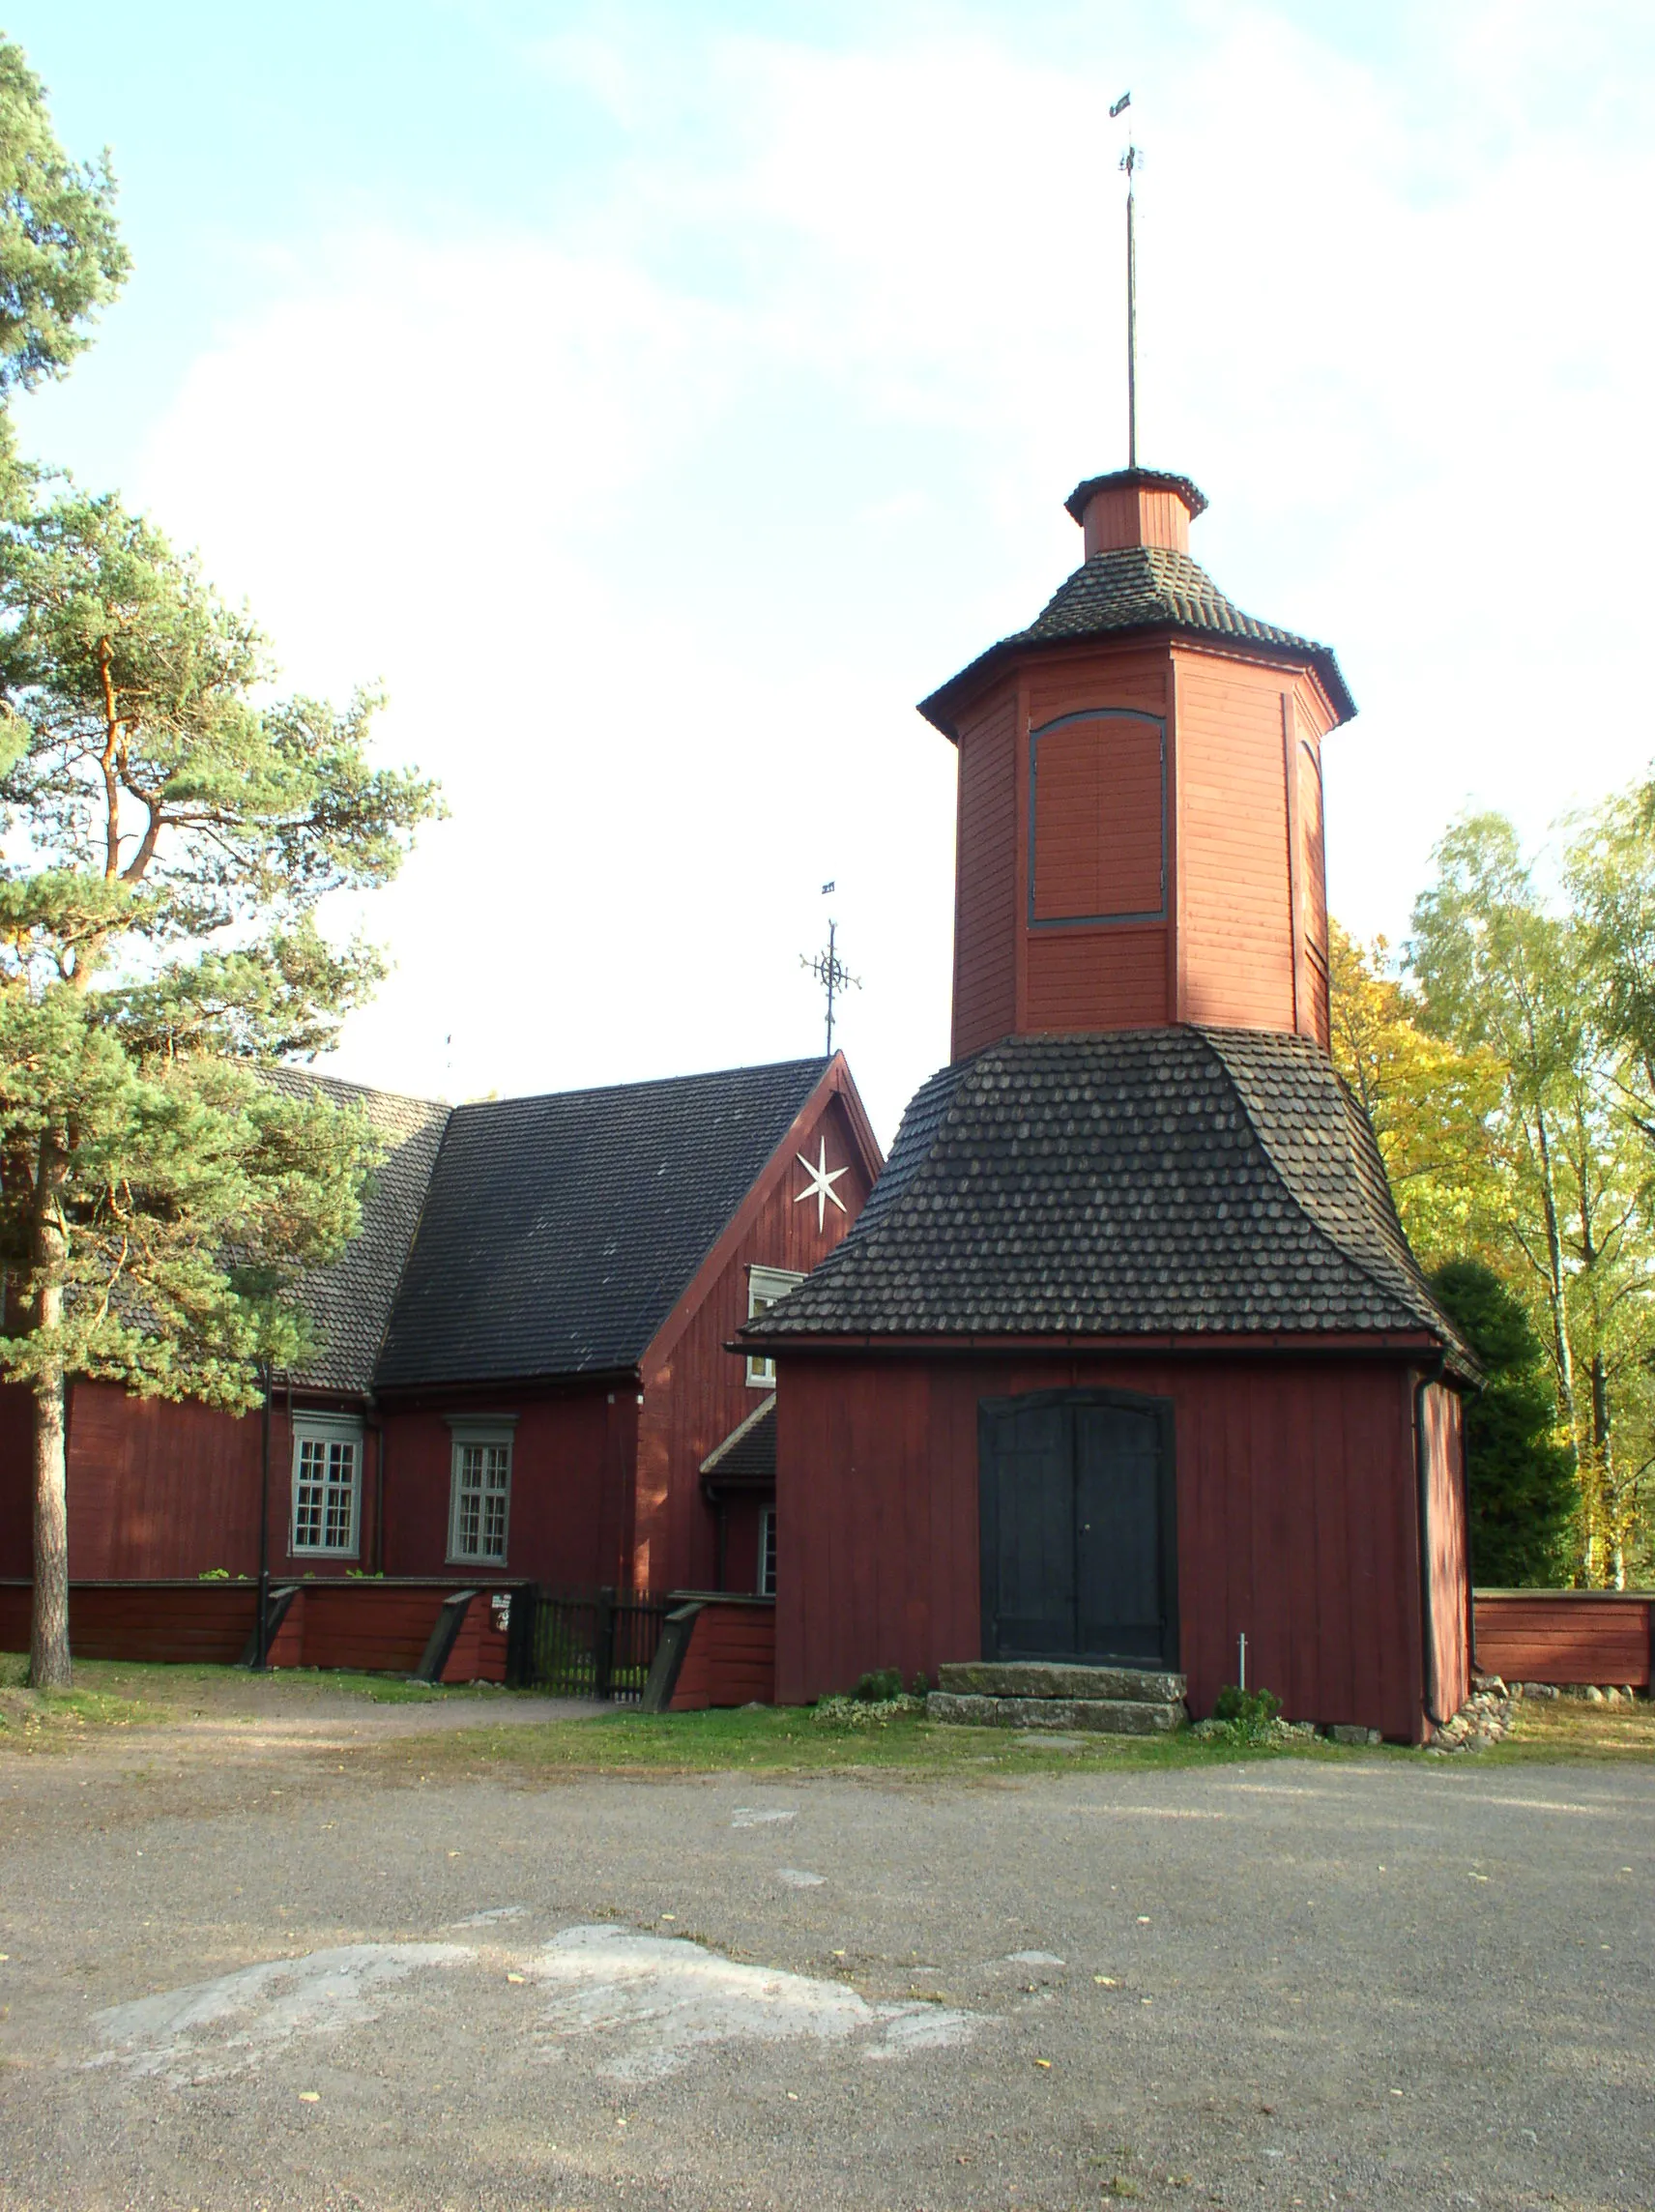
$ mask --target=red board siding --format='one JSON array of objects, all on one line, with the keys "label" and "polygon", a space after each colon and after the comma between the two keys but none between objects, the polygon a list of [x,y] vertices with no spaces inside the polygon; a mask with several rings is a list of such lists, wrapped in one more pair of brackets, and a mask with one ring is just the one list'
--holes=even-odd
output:
[{"label": "red board siding", "polygon": [[960,729],[953,1033],[952,1057],[960,1058],[1010,1033],[1015,1026],[1016,866],[1017,833],[1016,694],[1011,689],[988,700]]},{"label": "red board siding", "polygon": [[[232,1665],[240,1663],[254,1634],[257,1610],[256,1584],[189,1582],[77,1583],[71,1589],[71,1642],[75,1656],[86,1659]],[[305,1667],[413,1674],[453,1583],[409,1586],[387,1583],[328,1581],[305,1585],[288,1605],[269,1655],[273,1669]],[[449,1682],[506,1679],[506,1633],[495,1628],[488,1589],[471,1602],[443,1676]],[[28,1584],[0,1584],[0,1650],[27,1649],[32,1591]]]},{"label": "red board siding", "polygon": [[1165,859],[1161,729],[1158,724],[1111,718],[1065,723],[1036,739],[1033,910],[1037,923],[1161,912]]},{"label": "red board siding", "polygon": [[[221,1568],[233,1574],[257,1572],[261,1424],[194,1403],[134,1398],[115,1385],[79,1383],[73,1389],[70,1424],[68,1478],[71,1571],[76,1579],[180,1577]],[[285,1430],[280,1450],[273,1446],[273,1489],[285,1493]]]},{"label": "red board siding", "polygon": [[0,1382],[0,1577],[28,1577],[32,1572],[32,1478],[33,1414],[31,1394],[17,1383]]},{"label": "red board siding", "polygon": [[[481,1399],[459,1396],[433,1405],[429,1398],[385,1411],[387,1572],[395,1575],[504,1574],[574,1587],[616,1584],[624,1579],[626,1549],[624,1515],[637,1413],[635,1389],[627,1379],[612,1378],[558,1391],[536,1385],[502,1386]],[[448,1560],[452,1470],[452,1433],[449,1417],[473,1418],[514,1413],[507,1561],[477,1570]]]},{"label": "red board siding", "polygon": [[1024,1029],[1031,1032],[1109,1030],[1159,1026],[1167,1021],[1167,929],[1154,924],[1031,933],[1028,950],[1028,1005]]},{"label": "red board siding", "polygon": [[1428,1387],[1422,1395],[1421,1415],[1428,1485],[1427,1518],[1432,1622],[1436,1659],[1436,1713],[1445,1722],[1471,1693],[1470,1645],[1466,1626],[1469,1568],[1466,1531],[1463,1508],[1462,1405],[1458,1395],[1440,1384]]},{"label": "red board siding", "polygon": [[471,1602],[441,1678],[448,1685],[479,1681],[504,1683],[507,1677],[508,1629],[496,1626],[497,1615],[489,1591],[482,1591]]},{"label": "red board siding", "polygon": [[[766,1390],[746,1385],[744,1359],[724,1350],[748,1315],[748,1268],[755,1265],[806,1273],[836,1246],[859,1212],[871,1186],[851,1135],[846,1107],[831,1095],[794,1150],[814,1161],[825,1138],[828,1167],[849,1169],[835,1186],[846,1205],[842,1213],[828,1206],[820,1229],[815,1199],[798,1200],[806,1179],[791,1150],[751,1222],[661,1361],[647,1373],[638,1426],[633,1587],[708,1589],[716,1586],[717,1518],[703,1497],[699,1470],[704,1458],[761,1402]],[[726,1562],[727,1586],[743,1590],[753,1587],[747,1565],[731,1556]]]},{"label": "red board siding", "polygon": [[1655,1629],[1655,1593],[1571,1591],[1476,1592],[1475,1625],[1478,1665],[1510,1680],[1557,1684],[1628,1686],[1647,1690],[1652,1686],[1651,1646]]},{"label": "red board siding", "polygon": [[1178,647],[1176,652],[1179,838],[1188,1020],[1292,1031],[1294,1024],[1292,978],[1293,953],[1286,793],[1283,772],[1284,686],[1292,687],[1284,673]]},{"label": "red board siding", "polygon": [[[71,1646],[74,1656],[85,1659],[229,1665],[239,1662],[255,1629],[257,1614],[256,1584],[107,1583],[72,1583],[70,1604]],[[0,1648],[19,1651],[28,1649],[32,1589],[28,1584],[10,1583],[0,1587]]]},{"label": "red board siding", "polygon": [[305,1586],[293,1601],[283,1628],[299,1625],[301,1657],[292,1663],[311,1668],[411,1674],[417,1669],[448,1591],[443,1587],[356,1584],[315,1584]]},{"label": "red board siding", "polygon": [[[217,1569],[247,1577],[257,1573],[263,1428],[260,1412],[239,1416],[199,1404],[132,1397],[114,1384],[82,1382],[72,1389],[69,1428],[68,1495],[71,1572],[77,1581],[194,1578]],[[378,1441],[371,1428],[365,1432],[359,1552],[351,1557],[322,1558],[289,1552],[292,1443],[284,1392],[274,1406],[271,1454],[270,1559],[273,1572],[340,1573],[374,1562]],[[11,1385],[0,1391],[0,1572],[27,1576],[32,1570],[30,1528],[30,1404],[26,1393]]]},{"label": "red board siding", "polygon": [[[1237,1673],[1237,1636],[1248,1634],[1250,1679],[1282,1695],[1290,1717],[1362,1724],[1410,1741],[1424,1734],[1420,1557],[1410,1374],[1402,1367],[1330,1360],[1039,1358],[873,1359],[784,1357],[778,1400],[778,1697],[793,1703],[850,1688],[866,1670],[895,1666],[906,1675],[979,1655],[980,1580],[976,1488],[978,1398],[1101,1383],[1172,1399],[1175,1410],[1182,1664],[1197,1715]],[[1450,1642],[1438,1670],[1463,1666]]]},{"label": "red board siding", "polygon": [[[272,1669],[299,1667],[413,1674],[419,1666],[441,1611],[454,1585],[389,1583],[307,1584],[291,1601],[269,1655]],[[442,1676],[444,1681],[506,1680],[506,1636],[492,1627],[490,1592],[481,1588],[470,1604]]]},{"label": "red board siding", "polygon": [[669,1709],[677,1711],[738,1706],[752,1703],[771,1703],[775,1698],[775,1612],[769,1604],[721,1605],[708,1602],[697,1615]]}]

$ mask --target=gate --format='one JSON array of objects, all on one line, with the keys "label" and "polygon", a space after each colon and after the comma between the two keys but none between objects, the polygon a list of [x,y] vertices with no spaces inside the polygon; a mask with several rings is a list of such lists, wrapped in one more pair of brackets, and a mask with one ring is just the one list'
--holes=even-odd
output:
[{"label": "gate", "polygon": [[605,1588],[569,1591],[533,1585],[516,1593],[511,1623],[510,1679],[518,1686],[536,1688],[557,1696],[633,1703],[641,1698],[670,1607],[664,1594]]}]

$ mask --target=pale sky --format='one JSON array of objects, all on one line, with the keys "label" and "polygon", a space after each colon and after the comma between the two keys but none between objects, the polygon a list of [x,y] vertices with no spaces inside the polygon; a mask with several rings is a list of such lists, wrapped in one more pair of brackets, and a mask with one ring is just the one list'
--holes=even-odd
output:
[{"label": "pale sky", "polygon": [[1331,905],[1358,933],[1402,936],[1436,836],[1467,802],[1505,807],[1528,835],[1644,770],[1655,750],[1644,658],[1652,591],[1649,246],[1655,216],[1655,13],[1637,5],[1300,5],[742,0],[332,0],[225,8],[219,0],[19,0],[6,20],[44,77],[71,150],[112,146],[136,273],[92,352],[63,386],[18,404],[23,446],[142,506],[264,622],[294,688],[390,687],[381,749],[440,775],[451,812],[364,917],[397,966],[333,1064],[354,1078],[450,1096],[556,1089],[801,1055],[821,1048],[820,1002],[799,964],[835,914],[856,974],[841,1037],[883,1139],[948,1046],[954,756],[913,704],[996,638],[1028,622],[1081,557],[1062,501],[1077,480],[1124,460],[1120,131],[1106,109],[1129,86],[1140,143],[1141,454],[1208,493],[1191,551],[1247,611],[1332,644],[1362,712],[1326,748]]}]

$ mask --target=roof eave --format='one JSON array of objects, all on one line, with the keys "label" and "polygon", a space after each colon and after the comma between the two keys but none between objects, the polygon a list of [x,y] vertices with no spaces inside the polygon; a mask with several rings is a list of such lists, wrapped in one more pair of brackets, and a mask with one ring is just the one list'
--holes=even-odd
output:
[{"label": "roof eave", "polygon": [[1147,1330],[1141,1333],[941,1331],[905,1333],[849,1329],[805,1332],[796,1324],[792,1330],[762,1333],[741,1330],[729,1349],[761,1348],[771,1358],[791,1353],[861,1353],[902,1356],[977,1356],[1046,1352],[1064,1355],[1084,1353],[1114,1357],[1275,1355],[1359,1356],[1408,1360],[1448,1350],[1448,1372],[1455,1372],[1458,1362],[1437,1332],[1427,1327],[1313,1331]]},{"label": "roof eave", "polygon": [[1194,639],[1214,653],[1307,669],[1316,677],[1336,728],[1353,718],[1358,711],[1331,649],[1309,642],[1301,649],[1159,617],[1152,622],[1125,625],[1095,632],[1038,638],[1020,633],[999,641],[918,704],[917,711],[952,742],[959,742],[958,716],[1005,665],[1025,655],[1041,655],[1121,640],[1159,637]]}]

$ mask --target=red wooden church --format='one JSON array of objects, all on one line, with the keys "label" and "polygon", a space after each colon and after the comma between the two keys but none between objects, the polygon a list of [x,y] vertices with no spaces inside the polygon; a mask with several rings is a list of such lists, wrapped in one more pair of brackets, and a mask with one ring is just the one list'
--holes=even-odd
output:
[{"label": "red wooden church", "polygon": [[912,1100],[886,1169],[854,1230],[802,1285],[741,1333],[777,1362],[778,1697],[807,1701],[885,1666],[932,1674],[947,1661],[1048,1659],[1183,1672],[1197,1714],[1236,1675],[1244,1634],[1250,1681],[1275,1689],[1291,1716],[1421,1740],[1468,1692],[1469,1603],[1459,1389],[1473,1372],[1406,1245],[1370,1127],[1331,1067],[1321,745],[1355,710],[1330,651],[1240,613],[1188,555],[1188,527],[1206,503],[1185,479],[1134,469],[1081,483],[1067,505],[1086,537],[1083,562],[1032,625],[994,646],[921,705],[959,754],[952,1062]]},{"label": "red wooden church", "polygon": [[[267,1455],[263,1418],[130,1396],[114,1385],[80,1382],[72,1390],[69,1447],[70,1564],[76,1582],[258,1574],[261,1499],[266,1499],[265,1554],[275,1580],[363,1574],[769,1592],[774,1586],[772,1374],[763,1354],[733,1357],[723,1347],[740,1324],[801,1279],[837,1242],[871,1190],[883,1160],[842,1055],[825,1059],[450,1109],[285,1069],[272,1076],[363,1106],[388,1145],[352,1247],[304,1287],[320,1344],[311,1368],[275,1381]],[[0,1385],[0,1581],[31,1574],[27,1393]]]}]

